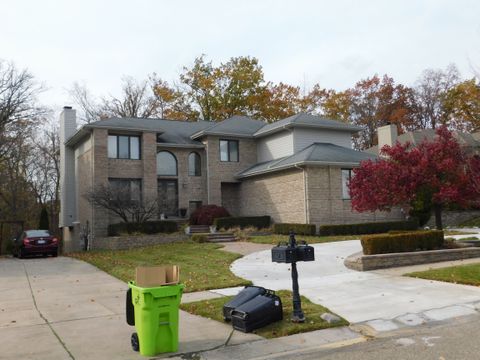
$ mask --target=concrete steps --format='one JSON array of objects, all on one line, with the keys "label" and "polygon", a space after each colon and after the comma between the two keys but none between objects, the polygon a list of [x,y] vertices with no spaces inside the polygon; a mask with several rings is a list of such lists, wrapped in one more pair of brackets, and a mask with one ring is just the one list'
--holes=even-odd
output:
[{"label": "concrete steps", "polygon": [[190,225],[190,234],[206,233],[210,233],[210,227],[207,225]]},{"label": "concrete steps", "polygon": [[219,242],[232,242],[236,241],[236,239],[233,233],[215,233],[207,235],[208,242],[216,243]]}]

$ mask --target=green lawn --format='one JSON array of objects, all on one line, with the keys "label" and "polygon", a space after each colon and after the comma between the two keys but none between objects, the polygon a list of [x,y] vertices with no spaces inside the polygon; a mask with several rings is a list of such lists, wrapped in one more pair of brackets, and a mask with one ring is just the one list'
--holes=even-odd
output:
[{"label": "green lawn", "polygon": [[460,227],[480,227],[480,216],[479,218],[475,218],[464,222],[460,224]]},{"label": "green lawn", "polygon": [[[296,235],[297,241],[304,240],[308,243],[322,243],[339,241],[352,240],[359,239],[361,235],[352,235],[330,236],[312,236]],[[280,242],[288,242],[289,236],[287,235],[283,235],[271,234],[273,235],[259,236],[252,236],[247,240],[254,243],[267,244],[277,245]]]},{"label": "green lawn", "polygon": [[432,280],[435,280],[468,285],[480,286],[480,262],[479,264],[475,264],[456,266],[438,269],[434,269],[420,272],[416,272],[405,274],[408,276]]},{"label": "green lawn", "polygon": [[[302,296],[302,308],[306,318],[306,322],[300,324],[291,322],[290,319],[292,311],[292,292],[283,290],[276,292],[282,300],[283,310],[283,320],[254,331],[254,333],[266,338],[272,338],[290,335],[333,327],[344,326],[349,324],[344,318],[339,322],[334,324],[330,324],[319,317],[324,313],[331,311],[320,305],[314,304],[306,298]],[[222,298],[200,301],[191,303],[181,304],[181,309],[193,314],[199,315],[204,317],[223,322],[223,316],[222,309],[224,304],[229,301],[232,297],[222,297]]]},{"label": "green lawn", "polygon": [[113,251],[103,250],[69,254],[69,256],[85,261],[114,276],[126,282],[135,279],[135,267],[140,266],[171,264],[180,265],[180,282],[186,285],[185,292],[191,292],[219,288],[231,287],[251,284],[251,282],[235,276],[229,269],[230,263],[242,256],[220,250],[222,246],[217,244],[200,244],[188,241],[166,244],[134,249]]}]

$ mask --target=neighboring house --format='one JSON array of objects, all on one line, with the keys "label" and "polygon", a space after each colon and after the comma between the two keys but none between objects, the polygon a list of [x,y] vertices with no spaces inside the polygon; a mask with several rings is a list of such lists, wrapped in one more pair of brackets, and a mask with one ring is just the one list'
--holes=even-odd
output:
[{"label": "neighboring house", "polygon": [[132,199],[158,199],[160,214],[177,217],[180,209],[186,209],[187,216],[199,206],[207,204],[223,205],[234,216],[270,215],[275,222],[309,223],[318,224],[346,223],[403,218],[398,210],[387,213],[357,213],[352,211],[347,185],[352,169],[363,160],[376,157],[351,149],[351,136],[361,128],[303,113],[270,124],[242,116],[236,116],[221,122],[186,122],[157,119],[145,119],[113,118],[92,123],[76,128],[75,110],[65,107],[60,117],[61,135],[61,202],[60,225],[63,229],[66,242],[88,223],[92,236],[105,236],[108,223],[120,221],[103,209],[92,207],[83,195],[99,185],[108,185],[120,189],[128,188],[128,194],[121,194]]},{"label": "neighboring house", "polygon": [[[405,134],[398,135],[397,127],[394,125],[386,125],[377,129],[378,144],[365,150],[365,152],[378,155],[379,151],[383,146],[387,145],[391,146],[395,144],[397,141],[402,144],[409,142],[413,147],[425,140],[432,141],[436,137],[436,133],[434,129],[425,129],[414,131],[403,133]],[[454,137],[463,148],[469,153],[480,154],[480,133],[475,133],[471,134],[458,131],[453,131],[452,133]]]}]

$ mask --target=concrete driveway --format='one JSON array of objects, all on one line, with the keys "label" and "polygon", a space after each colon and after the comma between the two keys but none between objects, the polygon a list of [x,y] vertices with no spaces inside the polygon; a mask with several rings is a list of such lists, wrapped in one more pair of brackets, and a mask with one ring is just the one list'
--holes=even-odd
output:
[{"label": "concrete driveway", "polygon": [[[26,259],[0,258],[0,334],[1,342],[0,359],[33,359],[37,360],[78,359],[144,359],[139,354],[132,351],[130,345],[130,337],[134,329],[125,323],[125,298],[126,284],[86,263],[65,257],[54,258]],[[256,335],[233,332],[231,326],[203,318],[180,312],[180,344],[179,351],[184,353],[212,349],[227,344],[231,345],[259,339]]]},{"label": "concrete driveway", "polygon": [[[346,268],[343,263],[345,258],[362,250],[358,240],[320,244],[314,244],[316,261],[298,264],[300,292],[314,302],[325,306],[353,323],[366,323],[378,331],[394,330],[400,327],[420,324],[465,315],[475,314],[480,302],[480,288],[476,287],[404,277],[397,271],[382,271],[358,272]],[[276,290],[291,288],[289,265],[272,263],[270,249],[248,255],[234,262],[230,268],[238,276],[251,280],[254,284]],[[402,274],[414,269],[402,269]],[[480,258],[472,261],[480,262]]]}]

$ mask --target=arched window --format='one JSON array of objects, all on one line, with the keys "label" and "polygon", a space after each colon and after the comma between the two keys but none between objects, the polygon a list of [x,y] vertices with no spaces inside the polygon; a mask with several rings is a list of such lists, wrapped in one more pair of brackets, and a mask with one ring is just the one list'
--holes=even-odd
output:
[{"label": "arched window", "polygon": [[177,162],[176,157],[170,152],[166,151],[162,151],[158,153],[157,154],[157,175],[176,176],[177,176]]},{"label": "arched window", "polygon": [[201,158],[199,154],[195,152],[193,152],[189,154],[188,160],[189,172],[189,176],[201,176]]}]

